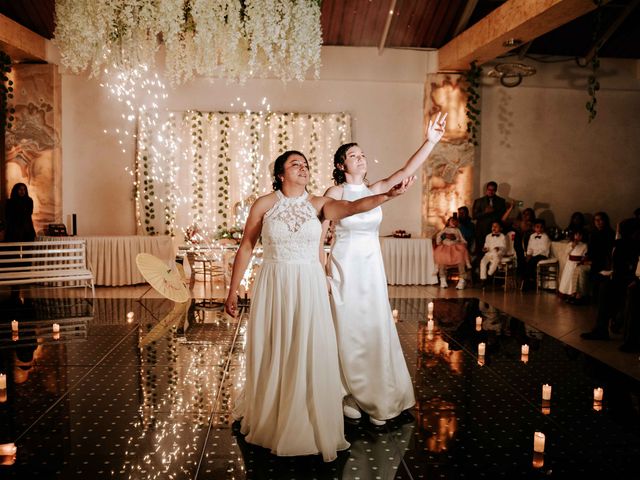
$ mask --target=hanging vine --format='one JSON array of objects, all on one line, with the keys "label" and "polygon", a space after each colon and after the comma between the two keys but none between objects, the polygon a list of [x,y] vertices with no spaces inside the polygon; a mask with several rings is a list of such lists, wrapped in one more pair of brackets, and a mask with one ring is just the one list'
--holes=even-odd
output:
[{"label": "hanging vine", "polygon": [[218,208],[216,213],[222,217],[218,223],[218,229],[226,229],[228,226],[228,219],[229,189],[229,168],[231,161],[229,154],[229,137],[230,117],[226,114],[220,121],[220,144],[218,156],[218,169],[217,182],[218,186],[217,203]]},{"label": "hanging vine", "polygon": [[467,104],[466,102],[467,125],[467,131],[469,134],[468,141],[476,146],[479,144],[480,110],[479,102],[480,98],[479,90],[480,86],[480,80],[482,72],[482,68],[473,61],[470,65],[470,69],[464,73],[464,77],[466,84]]},{"label": "hanging vine", "polygon": [[13,97],[13,81],[8,76],[12,69],[12,62],[10,56],[6,53],[0,50],[0,129],[11,129],[15,111],[10,105],[10,101]]},{"label": "hanging vine", "polygon": [[594,120],[597,114],[597,103],[596,92],[600,89],[600,85],[597,79],[597,74],[600,66],[599,51],[601,47],[600,33],[602,24],[602,0],[592,0],[597,7],[594,18],[593,34],[594,50],[593,56],[588,64],[591,70],[591,73],[588,78],[587,91],[590,97],[586,104],[586,108],[589,114],[589,123]]}]

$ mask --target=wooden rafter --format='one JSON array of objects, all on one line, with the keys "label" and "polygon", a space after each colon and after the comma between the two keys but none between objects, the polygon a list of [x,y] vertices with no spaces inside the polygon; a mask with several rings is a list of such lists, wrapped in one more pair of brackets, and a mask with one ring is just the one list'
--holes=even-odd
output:
[{"label": "wooden rafter", "polygon": [[558,27],[595,9],[597,5],[591,0],[509,0],[478,22],[454,38],[439,50],[439,71],[466,71],[474,60],[480,65],[510,51],[514,46],[504,45],[509,39],[517,39],[521,42],[526,43]]},{"label": "wooden rafter", "polygon": [[46,53],[48,40],[5,16],[0,13],[0,49],[4,51],[15,61],[46,61]]}]

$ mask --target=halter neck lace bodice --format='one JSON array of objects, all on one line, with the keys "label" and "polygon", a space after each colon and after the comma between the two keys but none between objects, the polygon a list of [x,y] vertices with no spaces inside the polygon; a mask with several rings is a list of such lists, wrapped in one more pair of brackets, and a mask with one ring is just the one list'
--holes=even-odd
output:
[{"label": "halter neck lace bodice", "polygon": [[276,193],[278,199],[274,205],[264,216],[262,230],[263,260],[269,262],[296,263],[307,263],[319,261],[319,245],[321,233],[321,225],[314,207],[309,201],[309,196],[307,192],[297,197],[286,197],[279,189]]}]

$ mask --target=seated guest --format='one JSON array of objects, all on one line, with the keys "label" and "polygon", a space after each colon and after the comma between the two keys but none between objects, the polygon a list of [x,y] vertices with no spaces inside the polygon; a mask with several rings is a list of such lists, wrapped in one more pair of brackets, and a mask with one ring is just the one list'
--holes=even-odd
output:
[{"label": "seated guest", "polygon": [[[586,222],[584,214],[580,212],[573,212],[570,218],[570,221],[568,225],[565,230],[566,238],[570,239],[574,231],[579,230],[585,232]],[[583,238],[586,240],[587,235],[583,234]]]},{"label": "seated guest", "polygon": [[505,236],[501,231],[502,228],[500,222],[495,221],[492,225],[492,231],[486,237],[483,249],[484,254],[480,262],[480,278],[482,282],[486,281],[487,276],[493,276],[503,257],[507,249],[507,241]]},{"label": "seated guest", "polygon": [[572,232],[571,241],[567,247],[568,253],[568,258],[561,275],[558,291],[567,301],[572,302],[576,301],[577,289],[577,268],[585,260],[588,246],[582,240],[583,235],[581,230],[576,230]]},{"label": "seated guest", "polygon": [[529,238],[533,232],[533,223],[536,219],[535,213],[532,208],[526,208],[521,212],[513,223],[512,229],[515,233],[513,245],[517,261],[518,274],[522,276],[524,273],[525,259]]},{"label": "seated guest", "polygon": [[526,253],[525,260],[524,277],[521,288],[524,291],[531,287],[536,282],[536,270],[538,262],[549,257],[550,252],[551,242],[548,236],[545,232],[545,221],[542,219],[537,219],[534,223],[534,233],[530,236]]},{"label": "seated guest", "polygon": [[445,227],[436,236],[436,246],[434,250],[434,260],[439,269],[440,285],[443,288],[447,288],[446,267],[458,265],[459,275],[459,280],[456,288],[460,290],[465,288],[465,282],[466,267],[470,267],[470,260],[466,242],[458,226],[458,221],[456,217],[449,218]]},{"label": "seated guest", "polygon": [[621,317],[626,300],[627,288],[634,280],[638,262],[640,229],[640,223],[634,217],[621,221],[618,227],[618,238],[615,242],[612,254],[612,269],[599,272],[602,277],[598,294],[596,324],[592,330],[581,334],[582,338],[588,340],[608,340],[610,328],[612,332],[619,331],[622,321]]},{"label": "seated guest", "polygon": [[462,206],[457,209],[458,217],[459,228],[467,244],[467,248],[469,252],[473,252],[474,243],[475,235],[475,225],[472,220],[467,206]]},{"label": "seated guest", "polygon": [[613,229],[610,225],[609,216],[604,212],[597,212],[593,218],[593,226],[589,238],[586,258],[577,268],[576,301],[582,302],[589,297],[596,298],[600,279],[602,278],[599,274],[600,271],[610,269],[612,251],[615,239],[615,233]]}]

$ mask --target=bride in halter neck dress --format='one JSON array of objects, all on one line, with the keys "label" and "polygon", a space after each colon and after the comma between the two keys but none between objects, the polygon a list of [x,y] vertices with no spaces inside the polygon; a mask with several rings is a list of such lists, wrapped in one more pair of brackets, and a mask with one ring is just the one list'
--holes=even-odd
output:
[{"label": "bride in halter neck dress", "polygon": [[[390,307],[385,273],[379,241],[379,228],[382,218],[382,209],[376,208],[335,222],[334,240],[327,267],[331,289],[331,303],[337,335],[341,370],[343,377],[345,400],[344,415],[355,420],[361,417],[360,409],[367,413],[371,422],[379,426],[415,405],[413,386],[403,354]],[[370,185],[366,185],[367,161],[361,149],[355,142],[340,146],[334,157],[334,179],[336,186],[329,188],[325,194],[331,198],[353,201],[374,195],[413,174],[425,161],[444,133],[447,115],[439,115],[429,124],[427,139],[402,168],[387,178]]]}]

